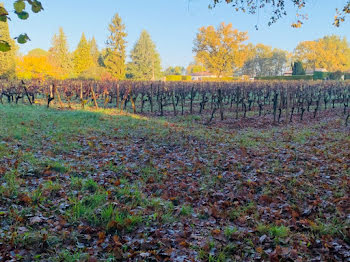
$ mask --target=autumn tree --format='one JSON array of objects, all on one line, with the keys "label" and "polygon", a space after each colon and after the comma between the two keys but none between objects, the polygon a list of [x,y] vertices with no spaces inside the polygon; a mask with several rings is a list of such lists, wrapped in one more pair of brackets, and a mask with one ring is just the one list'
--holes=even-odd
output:
[{"label": "autumn tree", "polygon": [[215,74],[218,77],[227,76],[231,76],[236,68],[241,67],[244,62],[244,46],[242,43],[248,39],[247,32],[240,32],[236,29],[232,29],[232,24],[221,23],[216,30],[213,26],[204,27],[200,28],[195,40],[193,51],[196,57],[210,72]]},{"label": "autumn tree", "polygon": [[23,57],[18,57],[16,63],[16,74],[19,79],[39,79],[44,80],[50,78],[58,78],[57,72],[55,67],[51,64],[47,55],[27,55]]},{"label": "autumn tree", "polygon": [[206,70],[207,69],[203,66],[199,65],[189,65],[186,70],[187,74],[192,74],[201,72],[205,72]]},{"label": "autumn tree", "polygon": [[169,67],[164,71],[164,75],[183,75],[185,71],[186,71],[184,67],[178,66],[176,66],[174,67],[171,66]]},{"label": "autumn tree", "polygon": [[315,70],[316,66],[318,63],[318,56],[317,51],[319,48],[318,42],[316,41],[305,41],[298,44],[294,51],[294,59],[297,60],[302,61],[304,65],[307,69],[311,69]]},{"label": "autumn tree", "polygon": [[330,36],[326,36],[318,41],[318,60],[319,60],[318,64],[320,68],[325,68],[329,71],[333,72],[338,71],[345,71],[350,69],[350,47],[349,43],[345,37],[344,38],[334,35]]},{"label": "autumn tree", "polygon": [[350,45],[346,38],[342,38],[333,34],[332,36],[326,36],[320,39],[313,41],[308,41],[302,42],[298,44],[294,51],[294,59],[302,61],[306,68],[313,69],[318,68],[322,68],[326,69],[331,72],[340,71],[345,71],[350,70]]},{"label": "autumn tree", "polygon": [[15,55],[16,49],[15,42],[11,39],[9,31],[9,28],[7,20],[5,21],[0,21],[0,42],[8,44],[11,50],[7,52],[0,52],[0,78],[8,78],[14,76],[15,68]]},{"label": "autumn tree", "polygon": [[26,54],[29,56],[49,56],[49,52],[40,48],[36,48],[31,50]]},{"label": "autumn tree", "polygon": [[52,41],[52,46],[49,50],[49,59],[51,64],[56,68],[59,73],[58,75],[60,79],[65,79],[71,76],[72,76],[73,66],[71,54],[70,54],[66,36],[63,30],[63,28],[59,28],[59,33],[54,35]]},{"label": "autumn tree", "polygon": [[126,67],[125,63],[126,57],[126,40],[127,34],[125,30],[125,26],[122,22],[121,18],[117,13],[113,18],[111,23],[108,28],[110,34],[108,38],[107,43],[106,53],[103,60],[103,63],[112,76],[118,79],[124,79],[125,77]]},{"label": "autumn tree", "polygon": [[60,69],[56,67],[56,65],[52,63],[49,52],[39,48],[35,49],[31,50],[24,56],[18,56],[16,59],[16,76],[20,79],[39,79],[44,80],[50,78],[61,78],[61,73]]},{"label": "autumn tree", "polygon": [[318,53],[319,65],[320,68],[325,68],[329,71],[333,72],[338,71],[345,71],[350,70],[350,45],[346,38],[342,38],[335,35],[326,36],[319,40],[319,45],[318,43],[320,53]]},{"label": "autumn tree", "polygon": [[186,73],[189,75],[196,73],[203,72],[207,71],[206,70],[206,69],[202,64],[201,65],[199,61],[194,61],[196,62],[191,62],[187,68],[186,69]]},{"label": "autumn tree", "polygon": [[257,44],[256,46],[250,46],[250,51],[251,53],[245,63],[242,69],[242,73],[246,75],[255,76],[274,76],[282,74],[287,61],[287,52],[283,50],[277,49],[273,49],[272,47],[261,44]]},{"label": "autumn tree", "polygon": [[80,76],[83,72],[87,70],[94,65],[94,63],[91,50],[91,46],[89,42],[87,40],[84,33],[83,33],[81,37],[80,41],[76,49],[73,54],[74,69],[76,76]]},{"label": "autumn tree", "polygon": [[137,80],[154,80],[158,79],[162,76],[161,69],[161,65],[160,56],[156,49],[156,45],[152,40],[149,34],[146,30],[143,30],[138,40],[135,44],[132,50],[130,55],[131,61],[128,65],[128,77]]}]

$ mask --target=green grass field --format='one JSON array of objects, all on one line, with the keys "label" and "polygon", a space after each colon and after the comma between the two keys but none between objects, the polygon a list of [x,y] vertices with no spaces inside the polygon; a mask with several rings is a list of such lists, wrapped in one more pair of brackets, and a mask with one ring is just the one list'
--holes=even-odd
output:
[{"label": "green grass field", "polygon": [[345,261],[349,259],[350,233],[350,130],[344,126],[343,119],[335,117],[311,123],[253,128],[234,129],[219,125],[205,126],[197,122],[195,117],[150,118],[119,112],[114,109],[90,111],[48,109],[42,106],[0,105],[0,261],[193,261],[310,261],[314,259],[324,261]]}]

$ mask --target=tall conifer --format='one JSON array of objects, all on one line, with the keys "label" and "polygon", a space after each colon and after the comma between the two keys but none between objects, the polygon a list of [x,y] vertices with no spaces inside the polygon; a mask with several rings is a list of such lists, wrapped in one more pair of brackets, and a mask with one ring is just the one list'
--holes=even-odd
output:
[{"label": "tall conifer", "polygon": [[94,36],[90,41],[89,43],[90,45],[91,55],[93,60],[93,64],[96,66],[98,65],[98,61],[100,53],[98,49],[98,47]]},{"label": "tall conifer", "polygon": [[130,55],[132,61],[128,66],[128,76],[134,79],[139,80],[154,80],[158,79],[162,76],[161,69],[161,65],[160,56],[156,49],[156,47],[149,34],[146,30],[143,30]]},{"label": "tall conifer", "polygon": [[126,67],[125,63],[126,55],[126,43],[127,43],[125,39],[127,35],[125,31],[125,26],[122,22],[122,20],[117,13],[113,18],[111,23],[108,29],[110,33],[107,42],[106,55],[104,60],[104,64],[107,69],[112,75],[114,77],[118,79],[124,79],[125,77]]},{"label": "tall conifer", "polygon": [[64,29],[60,27],[58,35],[55,34],[52,40],[52,46],[49,50],[49,55],[50,61],[55,67],[58,71],[59,76],[64,79],[69,77],[72,75],[72,71],[73,67],[72,60],[67,41],[67,38],[63,30]]},{"label": "tall conifer", "polygon": [[83,33],[79,43],[76,50],[74,52],[74,57],[73,62],[74,60],[74,70],[77,76],[78,76],[82,73],[87,70],[94,65],[93,60],[93,58],[91,54],[91,46],[87,40],[84,33]]}]

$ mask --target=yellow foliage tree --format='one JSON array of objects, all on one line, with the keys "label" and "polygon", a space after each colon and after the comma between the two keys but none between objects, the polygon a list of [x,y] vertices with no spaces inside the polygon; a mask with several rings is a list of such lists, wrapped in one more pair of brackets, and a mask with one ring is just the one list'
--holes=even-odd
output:
[{"label": "yellow foliage tree", "polygon": [[80,77],[81,74],[85,71],[89,70],[90,67],[94,66],[94,60],[91,54],[91,46],[87,40],[84,33],[83,33],[80,41],[77,48],[74,52],[74,57],[73,59],[75,72],[76,76]]},{"label": "yellow foliage tree", "polygon": [[242,43],[248,39],[247,32],[240,32],[236,29],[233,29],[232,24],[221,23],[216,30],[213,26],[203,27],[199,29],[194,44],[193,52],[195,52],[196,59],[202,63],[210,72],[215,74],[218,77],[227,76],[231,76],[236,68],[241,67],[244,63],[246,56],[245,47]]},{"label": "yellow foliage tree", "polygon": [[195,63],[191,63],[186,69],[186,73],[189,75],[193,74],[194,73],[205,72],[206,70],[206,69],[203,65],[197,64],[194,62]]},{"label": "yellow foliage tree", "polygon": [[350,70],[350,46],[346,39],[335,35],[330,36],[326,36],[323,38],[313,41],[308,41],[302,42],[298,44],[294,51],[294,59],[302,61],[306,68],[312,69],[319,68],[324,68],[331,72],[340,71],[345,71]]},{"label": "yellow foliage tree", "polygon": [[55,69],[53,65],[49,62],[49,60],[47,56],[26,56],[22,57],[18,57],[16,63],[16,74],[19,79],[37,79],[44,80],[49,78],[53,78],[57,77],[57,69]]},{"label": "yellow foliage tree", "polygon": [[317,50],[319,49],[319,45],[317,41],[305,41],[298,44],[294,51],[294,59],[297,61],[302,61],[305,68],[311,69],[315,69],[316,68],[317,58]]},{"label": "yellow foliage tree", "polygon": [[350,46],[346,39],[347,38],[341,38],[335,35],[330,36],[326,36],[319,40],[319,49],[318,58],[320,61],[318,66],[325,68],[329,71],[333,72],[338,71],[345,71],[350,69]]}]

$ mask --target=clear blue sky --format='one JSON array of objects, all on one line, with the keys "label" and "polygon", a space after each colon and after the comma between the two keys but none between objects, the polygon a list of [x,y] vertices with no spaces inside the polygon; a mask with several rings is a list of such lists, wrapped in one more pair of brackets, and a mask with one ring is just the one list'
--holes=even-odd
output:
[{"label": "clear blue sky", "polygon": [[[335,34],[347,37],[350,41],[350,18],[339,28],[335,28],[332,24],[336,6],[340,7],[345,4],[346,0],[310,0],[308,5],[304,12],[309,14],[309,19],[301,29],[294,29],[289,26],[295,19],[296,10],[293,6],[288,8],[289,16],[271,27],[267,26],[269,14],[268,10],[261,12],[259,16],[237,13],[227,5],[223,4],[212,10],[208,9],[209,0],[91,0],[41,0],[45,10],[39,14],[31,14],[28,21],[21,21],[12,14],[10,24],[10,28],[12,36],[25,32],[30,36],[31,42],[21,46],[20,51],[25,54],[29,49],[40,48],[47,50],[50,46],[53,34],[62,26],[68,38],[70,49],[74,50],[83,32],[90,38],[95,35],[99,47],[103,49],[108,34],[107,27],[115,13],[119,13],[125,23],[127,30],[128,52],[132,47],[144,28],[149,32],[161,56],[163,67],[179,65],[186,66],[193,60],[192,47],[197,30],[202,26],[217,25],[221,22],[232,23],[234,27],[242,31],[248,31],[250,43],[261,43],[292,51],[300,41],[317,39],[329,34]],[[5,0],[5,7],[11,7],[13,0]],[[256,32],[255,27],[257,23],[260,29]]]}]

